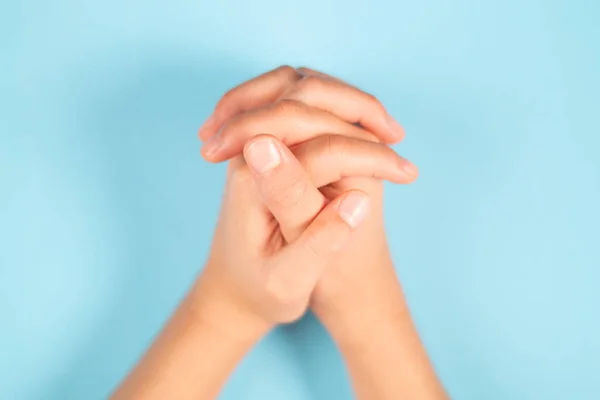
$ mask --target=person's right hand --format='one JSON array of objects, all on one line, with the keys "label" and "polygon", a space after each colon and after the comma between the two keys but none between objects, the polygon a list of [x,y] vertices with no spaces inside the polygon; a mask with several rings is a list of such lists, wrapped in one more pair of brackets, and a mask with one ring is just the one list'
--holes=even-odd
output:
[{"label": "person's right hand", "polygon": [[[369,319],[379,316],[368,310],[379,309],[384,313],[390,303],[403,303],[386,242],[383,215],[383,186],[378,172],[373,172],[368,178],[359,172],[366,170],[361,153],[365,147],[379,148],[385,145],[370,142],[392,143],[401,140],[405,133],[390,116],[376,98],[339,80],[312,70],[282,67],[247,82],[229,91],[218,103],[212,115],[200,130],[200,136],[205,142],[202,153],[207,160],[214,162],[224,161],[239,154],[248,139],[261,133],[277,136],[299,157],[316,145],[329,153],[327,161],[323,158],[314,171],[307,167],[310,174],[340,165],[346,167],[346,172],[338,176],[330,184],[320,187],[323,198],[314,200],[312,212],[290,227],[281,226],[284,237],[289,243],[298,237],[311,219],[316,216],[323,202],[331,200],[347,190],[358,189],[368,194],[371,200],[371,214],[354,235],[346,248],[324,272],[313,293],[311,307],[334,337],[343,335],[351,325],[356,330],[358,325],[369,325]],[[406,160],[399,157],[394,174],[396,183],[411,183],[417,176],[416,167]],[[290,202],[304,201],[302,191],[298,191]]]}]

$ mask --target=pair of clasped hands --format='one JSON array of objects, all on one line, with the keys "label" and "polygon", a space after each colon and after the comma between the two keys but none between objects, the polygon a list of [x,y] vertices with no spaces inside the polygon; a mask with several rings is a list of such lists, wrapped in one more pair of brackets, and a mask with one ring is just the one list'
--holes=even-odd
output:
[{"label": "pair of clasped hands", "polygon": [[311,69],[283,66],[244,83],[225,94],[198,133],[203,143],[201,153],[207,161],[216,163],[229,160],[226,189],[207,264],[187,296],[144,357],[114,395],[116,399],[214,399],[232,371],[247,352],[274,326],[297,320],[310,308],[328,331],[340,350],[347,366],[357,398],[367,400],[390,399],[446,399],[412,322],[391,260],[384,230],[383,205],[383,180],[408,184],[417,178],[417,168],[388,146],[403,139],[404,131],[375,97],[329,75]]}]

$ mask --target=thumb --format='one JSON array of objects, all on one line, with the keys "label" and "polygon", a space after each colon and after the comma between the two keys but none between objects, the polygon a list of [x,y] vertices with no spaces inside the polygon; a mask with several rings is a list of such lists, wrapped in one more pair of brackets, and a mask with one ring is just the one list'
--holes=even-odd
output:
[{"label": "thumb", "polygon": [[351,190],[341,195],[326,206],[299,237],[283,249],[272,258],[270,281],[277,287],[270,288],[279,292],[301,296],[310,294],[325,268],[343,248],[354,230],[363,222],[369,211],[369,198],[367,194],[358,190]]}]

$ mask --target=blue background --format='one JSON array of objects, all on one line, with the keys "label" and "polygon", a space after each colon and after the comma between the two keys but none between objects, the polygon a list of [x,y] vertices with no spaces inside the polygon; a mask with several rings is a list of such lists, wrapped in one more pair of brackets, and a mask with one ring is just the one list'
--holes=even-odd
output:
[{"label": "blue background", "polygon": [[[600,1],[552,1],[278,1],[6,1],[0,7],[0,181],[0,399],[102,399],[132,366],[193,280],[206,257],[224,180],[224,168],[202,162],[195,132],[222,93],[235,84],[280,64],[305,65],[331,72],[377,95],[406,128],[409,137],[397,149],[420,166],[421,180],[409,187],[389,187],[387,198],[388,229],[395,259],[422,337],[447,388],[455,399],[600,399],[600,63]],[[350,399],[350,388],[338,354],[321,328],[311,318],[273,333],[248,356],[225,389],[222,399]]]}]

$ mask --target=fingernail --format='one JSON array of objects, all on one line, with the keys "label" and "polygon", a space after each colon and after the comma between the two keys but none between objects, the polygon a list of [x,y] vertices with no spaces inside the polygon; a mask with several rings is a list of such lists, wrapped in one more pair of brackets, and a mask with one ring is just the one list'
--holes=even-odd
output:
[{"label": "fingernail", "polygon": [[198,135],[202,140],[205,135],[206,135],[207,131],[211,128],[214,123],[215,119],[214,115],[210,115],[202,125],[199,129],[198,134]]},{"label": "fingernail", "polygon": [[352,192],[342,199],[342,200],[338,207],[338,214],[352,227],[356,227],[364,220],[367,215],[368,211],[369,198],[366,194],[358,192]]},{"label": "fingernail", "polygon": [[281,154],[277,146],[272,139],[264,138],[251,143],[246,150],[245,155],[246,161],[251,168],[258,174],[263,174],[269,172],[281,163]]},{"label": "fingernail", "polygon": [[203,147],[203,152],[205,156],[209,157],[215,154],[222,146],[222,140],[220,135],[216,134],[209,138],[205,143]]},{"label": "fingernail", "polygon": [[404,135],[404,130],[400,124],[391,116],[389,114],[386,116],[387,122],[387,124],[394,135],[397,139],[402,139]]},{"label": "fingernail", "polygon": [[405,160],[402,167],[403,171],[410,177],[415,178],[418,174],[418,168],[413,164],[408,161]]}]

